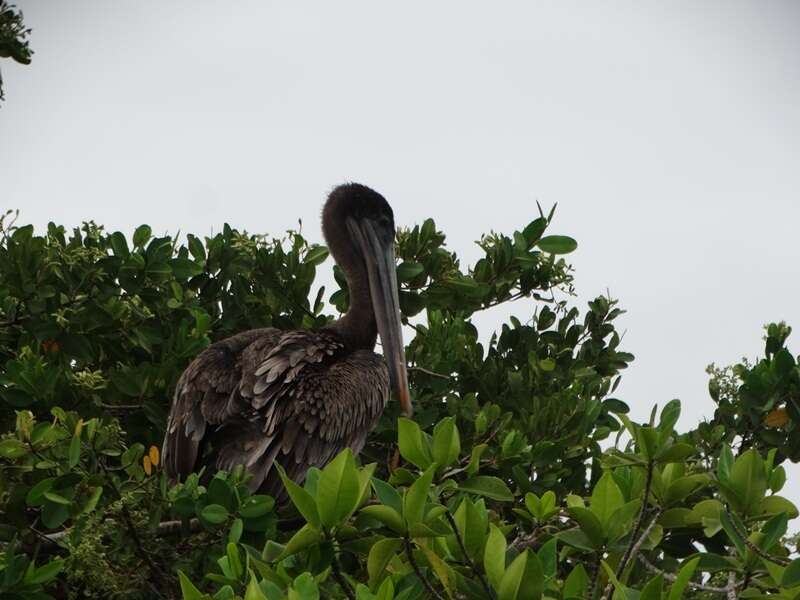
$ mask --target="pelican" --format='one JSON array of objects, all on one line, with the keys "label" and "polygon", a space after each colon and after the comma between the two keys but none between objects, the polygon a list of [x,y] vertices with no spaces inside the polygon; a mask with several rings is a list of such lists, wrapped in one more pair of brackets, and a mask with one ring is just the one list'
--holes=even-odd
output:
[{"label": "pelican", "polygon": [[[175,391],[162,450],[164,467],[170,478],[184,477],[204,466],[211,472],[242,465],[252,474],[251,489],[281,497],[284,489],[274,465],[280,464],[291,478],[301,484],[309,467],[322,467],[348,446],[356,455],[363,448],[368,433],[375,427],[393,389],[404,415],[412,415],[401,329],[394,247],[395,229],[392,209],[382,195],[365,186],[352,183],[336,187],[329,195],[322,212],[322,232],[332,255],[346,275],[351,302],[346,315],[317,330],[284,330],[265,328],[246,331],[209,345],[182,373]],[[384,357],[373,352],[379,334]]]}]

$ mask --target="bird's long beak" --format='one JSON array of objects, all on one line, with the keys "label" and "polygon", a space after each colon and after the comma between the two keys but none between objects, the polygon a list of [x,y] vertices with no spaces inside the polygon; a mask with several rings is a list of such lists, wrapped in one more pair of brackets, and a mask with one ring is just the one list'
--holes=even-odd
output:
[{"label": "bird's long beak", "polygon": [[357,222],[353,219],[348,219],[348,226],[353,236],[361,246],[366,262],[372,303],[385,360],[388,366],[391,384],[400,404],[401,412],[410,418],[413,412],[409,394],[402,330],[394,249],[394,240],[382,239],[373,222],[367,219]]}]

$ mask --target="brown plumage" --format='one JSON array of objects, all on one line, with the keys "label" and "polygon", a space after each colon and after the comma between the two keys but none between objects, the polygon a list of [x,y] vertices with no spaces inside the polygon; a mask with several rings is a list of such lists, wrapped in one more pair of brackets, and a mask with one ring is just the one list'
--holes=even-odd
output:
[{"label": "brown plumage", "polygon": [[[210,345],[189,366],[178,380],[163,446],[163,463],[170,477],[183,477],[205,465],[210,472],[242,464],[253,476],[251,488],[282,497],[282,485],[273,464],[277,461],[295,481],[302,482],[309,467],[322,467],[347,446],[357,453],[363,448],[368,432],[375,426],[394,386],[404,412],[410,414],[399,314],[393,250],[394,227],[392,211],[382,196],[364,186],[349,183],[332,191],[323,211],[323,231],[332,254],[347,275],[351,300],[347,314],[322,329],[285,331],[269,328],[246,331]],[[372,352],[379,333],[386,359]]]}]

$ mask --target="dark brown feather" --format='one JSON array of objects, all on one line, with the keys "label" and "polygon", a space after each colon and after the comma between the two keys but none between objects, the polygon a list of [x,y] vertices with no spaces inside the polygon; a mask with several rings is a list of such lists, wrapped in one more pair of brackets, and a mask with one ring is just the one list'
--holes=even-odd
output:
[{"label": "dark brown feather", "polygon": [[[241,463],[253,474],[251,488],[282,497],[282,485],[273,466],[278,461],[293,479],[301,483],[309,467],[322,467],[344,448],[351,447],[356,454],[362,449],[368,433],[379,419],[389,395],[388,371],[381,357],[368,350],[350,351],[334,331],[280,331],[272,328],[245,332],[213,344],[194,360],[181,377],[177,385],[163,448],[163,459],[168,475],[184,477],[205,464],[212,469],[229,469]],[[205,448],[207,456],[199,456],[201,448]]]}]

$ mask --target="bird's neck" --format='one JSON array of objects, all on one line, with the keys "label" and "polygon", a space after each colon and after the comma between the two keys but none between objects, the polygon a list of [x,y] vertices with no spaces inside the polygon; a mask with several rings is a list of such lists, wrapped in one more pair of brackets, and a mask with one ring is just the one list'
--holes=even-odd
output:
[{"label": "bird's neck", "polygon": [[349,309],[342,317],[332,324],[332,327],[348,346],[355,349],[374,349],[377,339],[377,327],[368,280],[366,273],[353,273],[351,269],[346,271],[350,302]]}]

